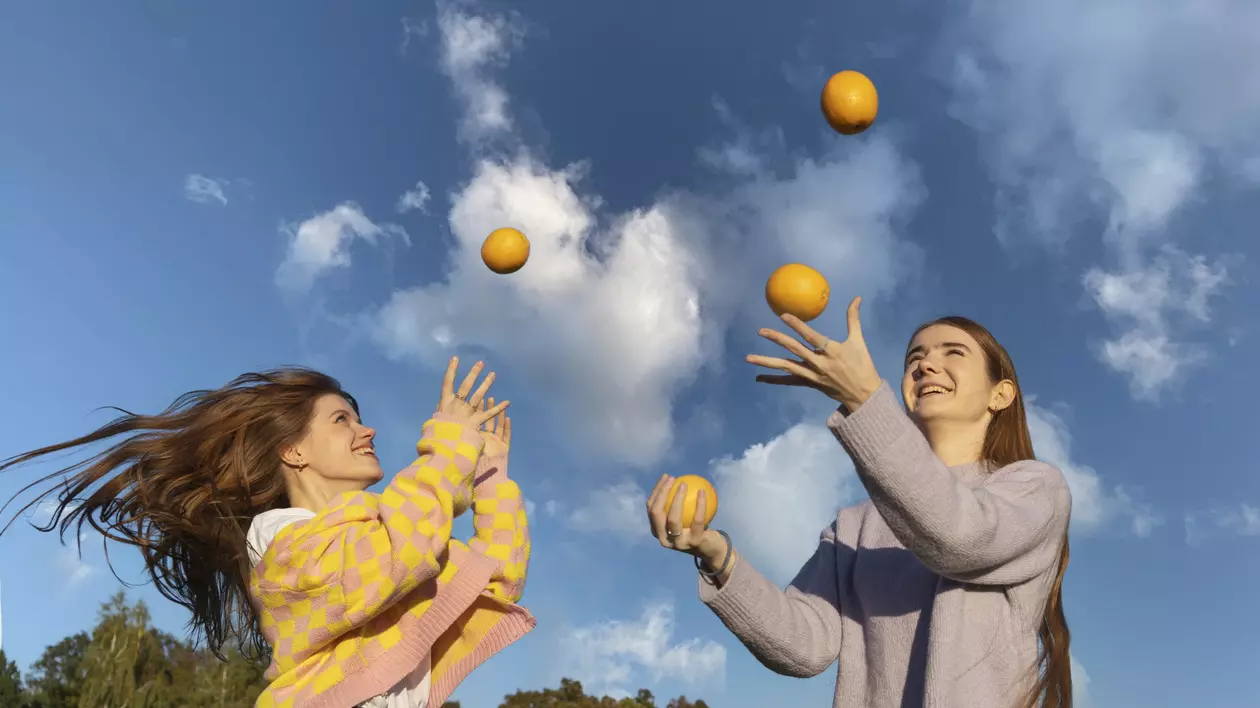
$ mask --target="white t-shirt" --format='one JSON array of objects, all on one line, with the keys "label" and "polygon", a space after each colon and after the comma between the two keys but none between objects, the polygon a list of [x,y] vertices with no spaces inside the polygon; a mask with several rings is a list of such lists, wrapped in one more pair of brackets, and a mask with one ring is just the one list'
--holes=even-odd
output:
[{"label": "white t-shirt", "polygon": [[[427,708],[431,679],[430,675],[431,663],[429,656],[425,656],[414,670],[388,691],[361,704],[362,708]],[[314,517],[315,513],[305,508],[284,508],[267,511],[254,517],[247,532],[247,548],[252,566],[257,565],[276,534],[287,525]]]}]

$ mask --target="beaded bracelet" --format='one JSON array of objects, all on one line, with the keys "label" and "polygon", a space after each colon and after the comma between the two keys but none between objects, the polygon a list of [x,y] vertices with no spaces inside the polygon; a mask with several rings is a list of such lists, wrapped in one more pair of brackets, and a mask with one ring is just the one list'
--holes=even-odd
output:
[{"label": "beaded bracelet", "polygon": [[727,546],[726,554],[719,570],[711,572],[707,571],[703,568],[703,561],[698,557],[694,557],[696,568],[701,575],[711,578],[715,578],[721,575],[727,570],[731,560],[733,552],[733,545],[729,536],[724,530],[718,530],[718,533],[725,539]]}]

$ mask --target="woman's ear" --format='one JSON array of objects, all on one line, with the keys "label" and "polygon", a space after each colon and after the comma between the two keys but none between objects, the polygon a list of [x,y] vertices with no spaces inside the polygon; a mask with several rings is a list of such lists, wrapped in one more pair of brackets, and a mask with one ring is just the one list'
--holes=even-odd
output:
[{"label": "woman's ear", "polygon": [[304,456],[301,449],[301,443],[286,447],[281,451],[281,460],[287,466],[296,469],[300,469],[306,466]]},{"label": "woman's ear", "polygon": [[1007,408],[1015,401],[1017,394],[1017,388],[1013,381],[1005,379],[994,386],[992,390],[989,405],[989,409],[994,413],[998,412]]}]

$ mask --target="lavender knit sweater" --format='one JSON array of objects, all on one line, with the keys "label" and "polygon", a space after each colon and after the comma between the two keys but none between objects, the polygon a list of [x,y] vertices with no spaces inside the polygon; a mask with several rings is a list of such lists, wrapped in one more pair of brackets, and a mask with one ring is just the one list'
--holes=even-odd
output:
[{"label": "lavender knit sweater", "polygon": [[886,384],[853,414],[834,413],[827,424],[851,456],[871,501],[841,510],[835,522],[822,532],[819,547],[784,592],[741,559],[719,590],[700,577],[700,597],[764,665],[781,674],[802,677],[818,675],[839,660],[834,708],[1013,708],[1033,685],[1039,629],[1069,522],[1071,497],[1060,471],[1039,461],[1018,462],[988,473],[980,464],[947,467],[938,459]]}]

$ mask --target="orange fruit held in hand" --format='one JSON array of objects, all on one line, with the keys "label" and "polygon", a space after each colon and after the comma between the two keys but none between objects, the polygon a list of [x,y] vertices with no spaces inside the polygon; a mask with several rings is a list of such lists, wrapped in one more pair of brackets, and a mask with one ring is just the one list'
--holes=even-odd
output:
[{"label": "orange fruit held in hand", "polygon": [[878,95],[874,85],[869,78],[859,72],[847,70],[833,75],[826,83],[822,91],[821,102],[822,111],[827,121],[834,130],[845,135],[852,135],[864,131],[875,121],[878,110]]},{"label": "orange fruit held in hand", "polygon": [[766,300],[775,315],[791,314],[806,322],[815,319],[826,309],[829,299],[829,286],[825,278],[816,270],[803,264],[787,264],[776,270],[770,277],[766,285]]},{"label": "orange fruit held in hand", "polygon": [[481,256],[484,262],[491,271],[500,274],[509,274],[515,272],[524,266],[529,256],[530,250],[530,243],[523,233],[513,228],[501,228],[494,231],[486,238],[481,249]]},{"label": "orange fruit held in hand", "polygon": [[666,511],[670,510],[680,485],[685,483],[687,487],[681,522],[684,529],[690,528],[696,514],[698,497],[700,490],[705,491],[706,507],[704,526],[707,528],[717,512],[718,502],[717,492],[712,484],[705,478],[695,475],[684,475],[675,479],[670,488],[666,502]]}]

